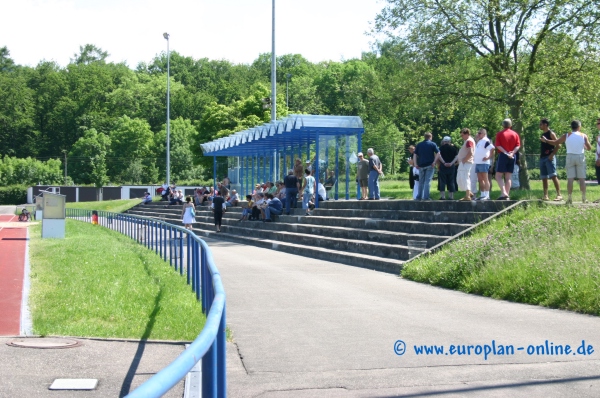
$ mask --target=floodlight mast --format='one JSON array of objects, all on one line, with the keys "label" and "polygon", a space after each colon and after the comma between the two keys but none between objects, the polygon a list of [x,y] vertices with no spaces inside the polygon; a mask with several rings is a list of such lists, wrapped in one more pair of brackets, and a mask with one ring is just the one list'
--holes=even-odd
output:
[{"label": "floodlight mast", "polygon": [[167,41],[167,83],[166,114],[166,183],[170,186],[170,62],[169,39],[170,35],[166,32],[162,35]]},{"label": "floodlight mast", "polygon": [[276,119],[276,63],[275,40],[275,0],[272,0],[272,43],[271,66],[271,122],[274,122]]}]

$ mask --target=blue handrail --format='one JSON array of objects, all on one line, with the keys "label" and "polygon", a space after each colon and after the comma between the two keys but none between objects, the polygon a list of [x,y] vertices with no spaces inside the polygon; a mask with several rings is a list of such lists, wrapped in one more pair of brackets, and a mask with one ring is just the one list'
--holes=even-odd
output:
[{"label": "blue handrail", "polygon": [[[143,244],[167,261],[182,275],[185,271],[187,281],[192,287],[198,300],[202,302],[202,308],[207,317],[204,328],[190,346],[171,363],[130,393],[126,397],[161,397],[186,376],[198,362],[202,359],[202,397],[226,398],[226,306],[225,294],[220,275],[207,244],[191,231],[153,218],[116,213],[66,208],[67,217],[98,224],[118,231]],[[183,245],[184,235],[187,245],[186,265],[184,269],[184,251]]]}]

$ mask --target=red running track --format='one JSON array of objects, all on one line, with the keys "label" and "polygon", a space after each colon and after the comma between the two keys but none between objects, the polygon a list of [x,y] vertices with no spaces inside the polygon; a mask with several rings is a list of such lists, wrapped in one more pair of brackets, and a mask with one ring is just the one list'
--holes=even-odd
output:
[{"label": "red running track", "polygon": [[[22,298],[27,237],[27,228],[4,227],[0,226],[0,336],[16,336],[20,334],[21,303]],[[0,215],[0,223],[13,222],[18,222],[18,216],[6,215]]]}]

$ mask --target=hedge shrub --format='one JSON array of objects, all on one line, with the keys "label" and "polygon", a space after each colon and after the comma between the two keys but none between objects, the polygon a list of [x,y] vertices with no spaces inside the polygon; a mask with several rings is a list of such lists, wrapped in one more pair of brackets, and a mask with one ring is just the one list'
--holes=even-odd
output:
[{"label": "hedge shrub", "polygon": [[0,205],[16,205],[23,204],[27,202],[27,186],[19,185],[11,185],[13,186],[0,187]]}]

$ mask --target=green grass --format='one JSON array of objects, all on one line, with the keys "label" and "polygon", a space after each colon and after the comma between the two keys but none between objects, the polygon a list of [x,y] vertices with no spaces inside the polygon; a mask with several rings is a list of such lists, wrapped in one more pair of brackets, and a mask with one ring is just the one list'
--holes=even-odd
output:
[{"label": "green grass", "polygon": [[127,199],[123,200],[98,201],[90,202],[71,202],[67,203],[66,207],[69,208],[91,210],[105,211],[109,212],[120,213],[125,211],[141,203],[141,199]]},{"label": "green grass", "polygon": [[132,240],[112,230],[73,220],[66,220],[66,239],[41,239],[41,228],[39,224],[31,226],[31,240],[30,253],[32,286],[30,299],[34,333],[42,335],[52,335],[146,339],[191,340],[195,339],[204,326],[205,320],[200,304],[185,279],[153,252]]},{"label": "green grass", "polygon": [[425,256],[407,264],[402,272],[402,276],[408,279],[499,299],[570,310],[600,316],[600,262],[597,257],[600,244],[600,212],[598,207],[548,206],[536,203],[527,208],[521,208],[482,227],[471,236],[454,241],[438,252]]},{"label": "green grass", "polygon": [[[390,180],[386,181],[380,181],[380,189],[382,197],[394,199],[412,199],[412,192],[409,187],[408,181],[399,181]],[[518,200],[541,199],[543,196],[543,186],[541,180],[530,180],[530,190],[511,190],[510,196],[512,200]],[[586,189],[587,193],[587,200],[590,201],[600,199],[600,186],[595,185],[588,185]],[[439,192],[437,189],[437,180],[434,179],[431,184],[431,199],[439,199]],[[491,198],[494,199],[501,195],[496,181],[494,181],[491,193]],[[581,196],[579,190],[579,186],[575,183],[573,191],[573,197],[574,201],[581,201]],[[567,194],[567,181],[561,180],[560,185],[562,195],[566,200]],[[552,200],[555,196],[555,191],[552,182],[550,181],[549,195]],[[455,200],[464,197],[464,192],[459,192],[455,194]]]}]

